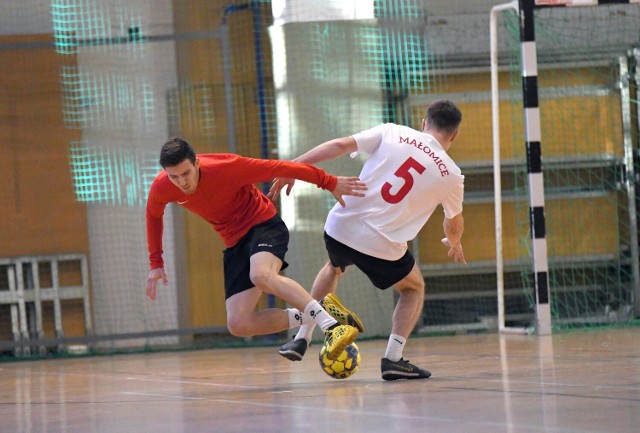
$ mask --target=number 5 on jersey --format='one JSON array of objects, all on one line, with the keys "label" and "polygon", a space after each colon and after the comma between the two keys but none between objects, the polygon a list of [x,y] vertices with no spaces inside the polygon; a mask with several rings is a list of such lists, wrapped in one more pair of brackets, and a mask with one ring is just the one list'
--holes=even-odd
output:
[{"label": "number 5 on jersey", "polygon": [[414,184],[414,179],[410,170],[413,169],[420,175],[427,169],[417,161],[410,156],[398,169],[394,174],[396,176],[404,180],[404,182],[398,191],[394,194],[390,193],[393,186],[391,183],[387,182],[382,186],[381,193],[384,200],[391,204],[399,203],[411,190]]}]

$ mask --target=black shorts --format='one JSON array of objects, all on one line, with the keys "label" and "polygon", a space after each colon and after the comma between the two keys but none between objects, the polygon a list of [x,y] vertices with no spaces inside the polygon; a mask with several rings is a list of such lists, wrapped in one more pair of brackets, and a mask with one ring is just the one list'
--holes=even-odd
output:
[{"label": "black shorts", "polygon": [[258,252],[267,251],[278,257],[283,263],[281,270],[289,266],[284,259],[288,249],[289,235],[288,229],[278,214],[272,218],[251,228],[240,240],[237,244],[224,250],[223,254],[224,268],[225,300],[236,294],[247,290],[255,286],[250,279],[250,257]]},{"label": "black shorts", "polygon": [[344,271],[347,266],[354,265],[364,273],[376,287],[383,290],[389,288],[407,276],[411,271],[415,263],[415,259],[409,250],[399,260],[391,261],[378,258],[364,254],[334,239],[325,232],[324,236],[326,248],[331,262],[334,267],[339,267]]}]

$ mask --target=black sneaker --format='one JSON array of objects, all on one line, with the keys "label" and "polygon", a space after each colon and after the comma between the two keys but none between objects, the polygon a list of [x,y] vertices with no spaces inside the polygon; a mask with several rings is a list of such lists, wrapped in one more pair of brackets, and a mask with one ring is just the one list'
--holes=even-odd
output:
[{"label": "black sneaker", "polygon": [[403,379],[419,379],[428,378],[431,376],[431,372],[420,368],[401,358],[399,361],[394,362],[387,358],[381,358],[381,371],[383,379],[389,381]]},{"label": "black sneaker", "polygon": [[307,342],[304,338],[298,339],[296,340],[294,336],[293,339],[280,347],[278,353],[284,357],[292,361],[301,361],[304,355],[309,344]]}]

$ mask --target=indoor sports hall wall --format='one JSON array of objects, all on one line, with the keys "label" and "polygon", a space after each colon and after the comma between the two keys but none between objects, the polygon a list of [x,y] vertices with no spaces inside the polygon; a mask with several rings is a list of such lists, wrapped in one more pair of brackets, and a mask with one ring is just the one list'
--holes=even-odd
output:
[{"label": "indoor sports hall wall", "polygon": [[[29,44],[35,48],[24,50],[0,50],[0,62],[3,66],[0,72],[0,153],[5,156],[0,159],[0,205],[2,218],[0,233],[2,258],[29,255],[49,255],[81,252],[86,255],[89,251],[86,206],[76,200],[72,187],[67,148],[64,144],[77,138],[80,134],[64,127],[62,120],[62,97],[57,56],[54,50],[39,45],[52,45],[52,35],[32,35],[0,36],[0,46]],[[70,300],[62,303],[64,326],[70,336],[84,335],[82,308],[77,301]],[[0,305],[0,340],[13,340],[9,304]],[[55,335],[52,320],[42,323],[48,335]],[[59,271],[73,276],[78,270],[68,266],[62,266]],[[52,303],[45,303],[43,307],[47,316],[52,317]],[[7,290],[7,275],[3,268],[2,287]]]},{"label": "indoor sports hall wall", "polygon": [[[423,271],[427,288],[424,315],[415,332],[427,335],[452,332],[497,331],[489,39],[489,9],[500,1],[406,0],[297,1],[183,0],[13,0],[0,5],[0,146],[2,150],[0,206],[0,351],[8,357],[62,353],[68,345],[88,344],[92,350],[106,352],[134,348],[242,344],[270,344],[286,335],[246,341],[230,337],[226,330],[221,243],[206,222],[171,205],[165,216],[165,259],[171,282],[153,303],[145,297],[144,285],[148,271],[144,211],[148,187],[159,170],[157,152],[167,137],[181,135],[200,152],[233,152],[252,157],[291,159],[322,142],[388,121],[418,128],[428,102],[443,98],[454,100],[463,110],[462,132],[450,151],[466,175],[464,244],[467,266],[450,263],[442,246],[442,211],[438,209],[412,246]],[[637,258],[634,181],[623,177],[628,149],[637,157],[637,75],[640,8],[637,4],[579,8],[549,8],[536,11],[542,139],[554,329],[636,325],[633,260]],[[499,19],[500,114],[503,196],[503,225],[507,319],[512,324],[535,328],[518,20],[513,12],[505,12]],[[299,182],[292,195],[278,204],[291,232],[288,275],[309,287],[326,258],[322,237],[323,222],[334,201],[330,194]],[[395,294],[377,291],[354,269],[345,276],[339,294],[366,321],[368,337],[385,336],[389,330]],[[334,174],[356,175],[364,160],[346,158],[321,165]],[[279,300],[265,298],[262,305],[283,306]],[[621,58],[627,59],[629,71],[625,76]],[[631,123],[625,123],[625,109],[633,115]]]}]

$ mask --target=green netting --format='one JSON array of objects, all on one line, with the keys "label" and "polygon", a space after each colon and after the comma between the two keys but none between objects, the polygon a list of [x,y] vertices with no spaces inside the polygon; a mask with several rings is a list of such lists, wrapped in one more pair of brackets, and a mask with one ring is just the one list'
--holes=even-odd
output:
[{"label": "green netting", "polygon": [[91,146],[82,142],[71,142],[69,157],[77,200],[81,202],[96,203],[111,205],[138,206],[144,206],[146,202],[146,193],[157,173],[156,168],[150,169],[156,163],[157,155],[151,151],[144,154],[139,154],[121,149],[110,149],[105,147]]},{"label": "green netting", "polygon": [[[63,66],[61,74],[62,84],[64,91],[64,120],[68,127],[75,129],[116,127],[121,126],[134,120],[140,128],[149,129],[155,126],[155,95],[149,82],[143,77],[133,77],[129,74],[90,72],[82,72],[76,67]],[[137,119],[131,119],[130,115],[133,110]]]},{"label": "green netting", "polygon": [[110,45],[128,42],[143,42],[143,37],[140,33],[143,23],[147,24],[143,16],[147,2],[132,2],[127,4],[118,2],[108,3],[93,0],[52,0],[51,5],[52,26],[57,52],[64,54],[73,54],[78,53],[80,47],[93,46],[102,46],[107,52]]}]

